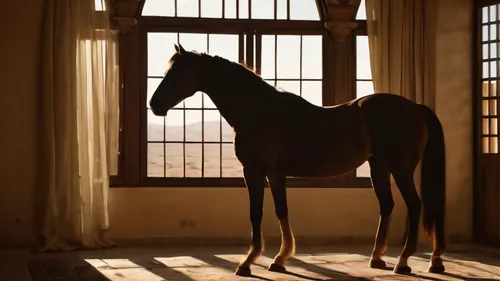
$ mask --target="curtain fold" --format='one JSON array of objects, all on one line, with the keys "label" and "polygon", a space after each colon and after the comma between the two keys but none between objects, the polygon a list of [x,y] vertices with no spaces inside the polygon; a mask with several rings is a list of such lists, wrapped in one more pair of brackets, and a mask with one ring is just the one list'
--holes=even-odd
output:
[{"label": "curtain fold", "polygon": [[[117,168],[119,123],[117,37],[110,29],[109,22],[109,15],[105,0],[81,0],[77,1],[59,0],[46,0],[44,14],[42,49],[41,133],[42,159],[41,167],[42,179],[41,186],[46,192],[46,197],[42,230],[43,242],[42,251],[65,251],[84,248],[93,249],[112,246],[113,244],[105,235],[109,225],[108,195],[110,174],[116,174]],[[100,11],[96,11],[96,7],[103,7]]]},{"label": "curtain fold", "polygon": [[434,19],[431,12],[426,8],[427,0],[366,0],[367,26],[370,54],[371,70],[373,79],[374,89],[376,93],[387,92],[398,94],[415,102],[426,105],[434,109],[435,99],[435,90],[433,77],[435,66],[433,39]]}]

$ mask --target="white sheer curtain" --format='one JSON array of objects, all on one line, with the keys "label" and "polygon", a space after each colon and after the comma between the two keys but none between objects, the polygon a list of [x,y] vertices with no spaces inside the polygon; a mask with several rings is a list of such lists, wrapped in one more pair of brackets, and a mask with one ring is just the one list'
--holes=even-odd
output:
[{"label": "white sheer curtain", "polygon": [[118,88],[118,62],[117,45],[118,35],[110,30],[109,15],[105,0],[80,0],[76,1],[60,0],[46,0],[42,44],[42,59],[41,128],[43,153],[41,167],[42,179],[41,186],[46,192],[46,196],[42,234],[44,241],[42,250],[63,251],[84,248],[94,249],[114,245],[105,235],[109,225],[108,196],[110,174],[116,174],[118,151]]}]

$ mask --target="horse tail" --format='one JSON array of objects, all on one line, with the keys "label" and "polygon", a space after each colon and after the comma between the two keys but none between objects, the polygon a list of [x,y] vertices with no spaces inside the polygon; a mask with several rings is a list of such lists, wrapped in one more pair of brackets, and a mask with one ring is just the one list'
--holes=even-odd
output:
[{"label": "horse tail", "polygon": [[441,123],[436,115],[429,107],[421,105],[422,107],[427,124],[428,138],[422,162],[421,179],[421,191],[423,215],[423,226],[426,234],[430,239],[432,231],[434,231],[434,238],[438,244],[444,244],[445,203],[446,199],[445,184],[445,146],[443,129]]}]

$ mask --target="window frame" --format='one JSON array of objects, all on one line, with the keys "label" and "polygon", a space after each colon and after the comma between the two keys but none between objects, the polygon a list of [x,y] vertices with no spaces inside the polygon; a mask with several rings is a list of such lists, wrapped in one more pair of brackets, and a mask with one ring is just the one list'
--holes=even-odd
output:
[{"label": "window frame", "polygon": [[[356,35],[366,34],[366,21],[358,20],[358,27],[350,34],[345,42],[338,43],[333,40],[324,26],[324,21],[320,13],[320,21],[241,19],[230,19],[142,16],[138,18],[137,26],[129,33],[121,37],[120,44],[120,83],[121,87],[120,100],[120,151],[118,167],[118,175],[111,177],[110,187],[143,187],[166,188],[184,187],[232,188],[246,187],[243,177],[237,178],[191,178],[187,177],[173,178],[164,177],[156,178],[147,176],[147,111],[144,106],[147,98],[147,37],[149,32],[194,32],[198,33],[237,34],[244,32],[258,32],[258,34],[323,35],[323,62],[331,61],[340,55],[349,61],[351,71],[347,73],[350,86],[342,92],[342,98],[335,94],[335,79],[327,79],[333,75],[336,67],[331,63],[323,63],[323,106],[333,105],[356,97]],[[287,178],[287,187],[298,188],[304,187],[319,188],[371,188],[371,182],[369,178],[356,177],[356,169],[350,172],[339,176],[327,178]]]}]

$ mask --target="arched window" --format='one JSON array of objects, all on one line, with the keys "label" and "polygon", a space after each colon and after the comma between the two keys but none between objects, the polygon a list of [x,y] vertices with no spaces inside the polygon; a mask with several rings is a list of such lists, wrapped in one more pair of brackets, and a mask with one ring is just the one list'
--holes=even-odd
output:
[{"label": "arched window", "polygon": [[[147,102],[163,78],[168,62],[174,51],[174,43],[181,43],[185,49],[216,55],[250,66],[268,83],[296,94],[317,105],[335,105],[333,79],[324,79],[332,76],[334,67],[332,47],[334,42],[325,26],[325,13],[322,1],[305,0],[146,0],[136,29],[123,40],[128,49],[126,70],[123,76],[125,82],[129,84],[124,86],[125,93],[122,124],[123,132],[122,178],[130,177],[121,185],[158,186],[244,186],[241,164],[234,155],[232,130],[206,94],[199,92],[174,107],[165,118],[154,116],[148,106]],[[305,179],[289,178],[287,186],[308,186],[345,187],[345,177],[342,181],[331,179]],[[136,113],[136,101],[140,106],[140,112]],[[354,170],[349,179],[357,178]],[[357,83],[353,75],[352,83]]]}]

